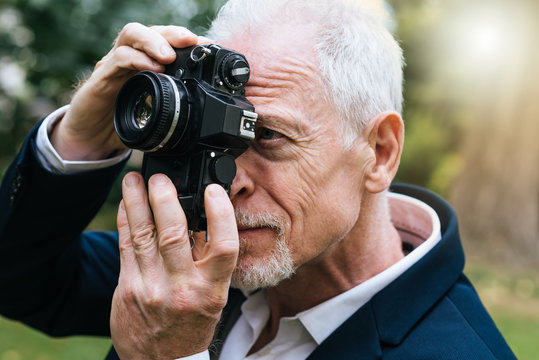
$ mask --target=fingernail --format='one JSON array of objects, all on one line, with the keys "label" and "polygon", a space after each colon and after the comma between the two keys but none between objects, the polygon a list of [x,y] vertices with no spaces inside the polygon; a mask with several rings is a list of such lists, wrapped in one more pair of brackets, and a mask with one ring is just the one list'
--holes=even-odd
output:
[{"label": "fingernail", "polygon": [[161,53],[165,56],[171,56],[175,54],[175,52],[170,46],[166,45],[165,45],[161,47]]},{"label": "fingernail", "polygon": [[223,187],[217,184],[211,184],[207,186],[208,195],[214,198],[229,196],[226,193],[226,192]]},{"label": "fingernail", "polygon": [[153,175],[150,179],[150,182],[154,185],[163,185],[167,183],[168,182],[168,178],[165,175],[161,174],[155,174],[157,175]]},{"label": "fingernail", "polygon": [[133,173],[129,173],[125,176],[124,180],[124,184],[129,187],[134,186],[138,184],[140,179],[138,175]]}]

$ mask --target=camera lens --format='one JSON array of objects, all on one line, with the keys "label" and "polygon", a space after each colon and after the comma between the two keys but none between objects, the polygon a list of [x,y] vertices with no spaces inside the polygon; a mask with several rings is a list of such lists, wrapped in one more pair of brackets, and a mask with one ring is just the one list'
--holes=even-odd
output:
[{"label": "camera lens", "polygon": [[153,97],[151,93],[143,92],[136,101],[135,105],[134,114],[134,124],[137,128],[141,129],[145,127],[148,123],[150,121],[153,110],[153,106],[152,105],[153,101]]},{"label": "camera lens", "polygon": [[154,152],[171,149],[181,140],[187,126],[188,116],[187,90],[182,82],[168,75],[144,71],[137,74],[127,81],[120,91],[116,101],[114,123],[117,134],[124,143],[131,148],[149,152]]}]

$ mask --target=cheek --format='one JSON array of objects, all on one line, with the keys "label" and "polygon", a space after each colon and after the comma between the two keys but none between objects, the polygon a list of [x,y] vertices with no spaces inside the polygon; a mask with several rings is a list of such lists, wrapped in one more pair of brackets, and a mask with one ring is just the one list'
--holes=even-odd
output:
[{"label": "cheek", "polygon": [[290,249],[297,263],[301,263],[308,259],[316,256],[334,242],[345,236],[354,225],[358,218],[361,200],[358,174],[351,172],[342,164],[331,161],[331,157],[318,157],[304,158],[291,164],[277,167],[263,175],[266,180],[267,191],[290,218],[290,227],[288,236]]},{"label": "cheek", "polygon": [[[293,237],[292,245],[296,253],[305,256],[307,260],[316,256],[323,252],[327,247],[343,238],[354,226],[359,216],[361,200],[359,192],[356,188],[347,188],[343,187],[343,182],[336,175],[333,179],[323,184],[318,184],[316,192],[309,202],[307,206],[303,207],[300,217],[297,222],[293,222],[293,230],[297,230]],[[300,225],[295,229],[295,225]]]}]

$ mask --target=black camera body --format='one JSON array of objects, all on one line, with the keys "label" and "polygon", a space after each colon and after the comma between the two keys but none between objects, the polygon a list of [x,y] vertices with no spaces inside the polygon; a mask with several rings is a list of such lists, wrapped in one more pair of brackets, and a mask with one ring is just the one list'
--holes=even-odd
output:
[{"label": "black camera body", "polygon": [[229,192],[236,170],[234,159],[247,149],[250,141],[254,139],[257,115],[252,104],[247,101],[244,88],[249,78],[250,71],[248,63],[244,56],[236,52],[212,44],[195,46],[176,50],[176,60],[168,66],[163,74],[144,70],[127,81],[120,91],[116,102],[114,124],[119,137],[127,146],[144,152],[142,174],[147,182],[153,174],[162,173],[168,176],[176,186],[178,197],[186,216],[190,230],[199,231],[207,229],[203,203],[204,188],[212,183],[218,183]]}]

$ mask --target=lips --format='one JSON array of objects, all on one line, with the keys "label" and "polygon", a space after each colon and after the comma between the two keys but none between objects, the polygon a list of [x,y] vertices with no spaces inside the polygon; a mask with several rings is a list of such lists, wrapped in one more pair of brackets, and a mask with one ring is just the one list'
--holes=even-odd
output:
[{"label": "lips", "polygon": [[248,233],[263,230],[272,230],[268,227],[238,227],[238,232],[241,233]]},{"label": "lips", "polygon": [[276,215],[266,212],[259,212],[249,211],[239,208],[235,208],[236,222],[239,233],[246,235],[249,233],[254,234],[256,233],[267,232],[263,230],[268,230],[277,235],[284,233],[284,221]]},{"label": "lips", "polygon": [[261,229],[266,228],[264,227],[255,227],[243,226],[239,225],[238,227],[238,231],[245,231]]}]

